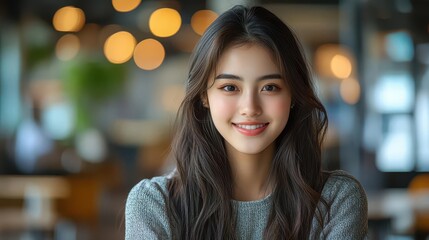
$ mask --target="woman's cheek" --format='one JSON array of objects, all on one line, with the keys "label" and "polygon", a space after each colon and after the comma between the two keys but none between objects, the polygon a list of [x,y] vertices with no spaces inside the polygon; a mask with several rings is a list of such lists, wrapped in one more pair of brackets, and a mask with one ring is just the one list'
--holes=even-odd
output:
[{"label": "woman's cheek", "polygon": [[282,100],[284,101],[280,101],[270,102],[272,103],[267,106],[267,109],[265,109],[265,113],[268,113],[268,111],[270,112],[269,115],[274,116],[275,116],[280,119],[285,119],[283,120],[287,122],[288,117],[289,119],[290,109],[290,102],[286,101]]},{"label": "woman's cheek", "polygon": [[235,102],[235,98],[231,96],[224,96],[221,94],[214,94],[210,97],[209,98],[209,102],[210,108],[215,111],[220,110],[218,111],[228,112],[234,109]]}]

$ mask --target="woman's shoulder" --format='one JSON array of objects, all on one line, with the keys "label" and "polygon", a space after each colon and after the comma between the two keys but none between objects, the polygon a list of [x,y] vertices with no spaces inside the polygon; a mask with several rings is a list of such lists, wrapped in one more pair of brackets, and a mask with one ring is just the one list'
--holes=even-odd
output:
[{"label": "woman's shoulder", "polygon": [[168,176],[157,176],[155,177],[149,178],[140,180],[132,189],[131,191],[137,191],[135,190],[142,191],[147,191],[152,192],[150,191],[160,190],[165,191],[167,188],[167,182],[169,178]]},{"label": "woman's shoulder", "polygon": [[326,216],[321,230],[314,230],[314,239],[366,239],[368,230],[367,219],[367,198],[363,187],[357,179],[345,171],[334,171],[326,173],[329,176],[322,191],[322,195],[328,206],[329,212]]},{"label": "woman's shoulder", "polygon": [[322,194],[325,198],[330,199],[341,196],[348,195],[352,195],[359,198],[364,198],[366,201],[366,195],[364,189],[358,180],[353,176],[347,172],[342,170],[337,170],[335,171],[327,172],[328,176],[329,176],[327,180],[323,189]]},{"label": "woman's shoulder", "polygon": [[137,183],[130,191],[128,195],[128,201],[132,201],[143,202],[158,200],[159,201],[163,201],[167,193],[167,186],[168,176],[158,176],[148,179],[144,179]]},{"label": "woman's shoulder", "polygon": [[167,196],[167,185],[168,177],[164,176],[160,177],[156,177],[149,179],[143,179],[132,188],[129,193],[127,198],[125,210],[126,234],[126,239],[170,239],[170,232],[169,221],[167,215],[166,202]]}]

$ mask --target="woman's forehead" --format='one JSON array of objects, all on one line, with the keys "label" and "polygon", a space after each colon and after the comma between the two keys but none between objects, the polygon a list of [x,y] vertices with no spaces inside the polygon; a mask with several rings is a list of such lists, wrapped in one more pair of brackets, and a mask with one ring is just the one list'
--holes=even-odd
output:
[{"label": "woman's forehead", "polygon": [[[219,56],[212,69],[212,74],[224,70],[228,70],[233,71],[239,67],[247,67],[247,63],[250,67],[253,63],[254,68],[266,67],[264,68],[274,72],[283,73],[283,66],[280,64],[279,57],[272,49],[259,42],[246,42],[244,43],[237,43],[229,46],[225,48]],[[251,67],[249,70],[253,70]]]}]

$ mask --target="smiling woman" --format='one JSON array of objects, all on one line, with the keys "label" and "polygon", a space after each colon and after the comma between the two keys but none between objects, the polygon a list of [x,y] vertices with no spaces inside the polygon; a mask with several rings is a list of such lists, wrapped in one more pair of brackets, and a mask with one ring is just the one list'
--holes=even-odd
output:
[{"label": "smiling woman", "polygon": [[291,103],[291,95],[286,83],[283,79],[278,66],[267,49],[259,44],[250,43],[245,45],[233,46],[225,50],[220,59],[216,71],[217,76],[208,82],[208,89],[204,101],[209,109],[214,125],[225,140],[225,145],[230,163],[236,159],[238,153],[255,154],[254,158],[261,166],[263,160],[268,160],[263,163],[270,165],[272,156],[263,156],[265,149],[273,149],[274,141],[280,134],[285,127],[289,117],[289,111]]},{"label": "smiling woman", "polygon": [[171,157],[177,162],[177,168],[169,175],[143,180],[134,187],[129,194],[126,206],[126,239],[365,239],[367,232],[367,202],[365,193],[358,181],[343,171],[325,172],[321,170],[321,145],[327,125],[326,111],[314,92],[308,68],[299,43],[292,32],[280,19],[264,8],[236,6],[219,16],[205,32],[192,55],[184,99],[179,110],[176,135],[172,146]]}]

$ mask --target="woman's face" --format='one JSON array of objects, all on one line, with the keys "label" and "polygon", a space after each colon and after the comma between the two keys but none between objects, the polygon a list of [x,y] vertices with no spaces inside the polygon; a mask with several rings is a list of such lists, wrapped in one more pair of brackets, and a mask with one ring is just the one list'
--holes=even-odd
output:
[{"label": "woman's face", "polygon": [[205,99],[215,126],[224,139],[228,150],[246,154],[256,154],[260,153],[272,144],[286,126],[289,116],[291,101],[291,94],[282,75],[269,50],[259,44],[246,44],[228,48],[222,55],[218,63],[215,73],[208,83],[207,98]]}]

